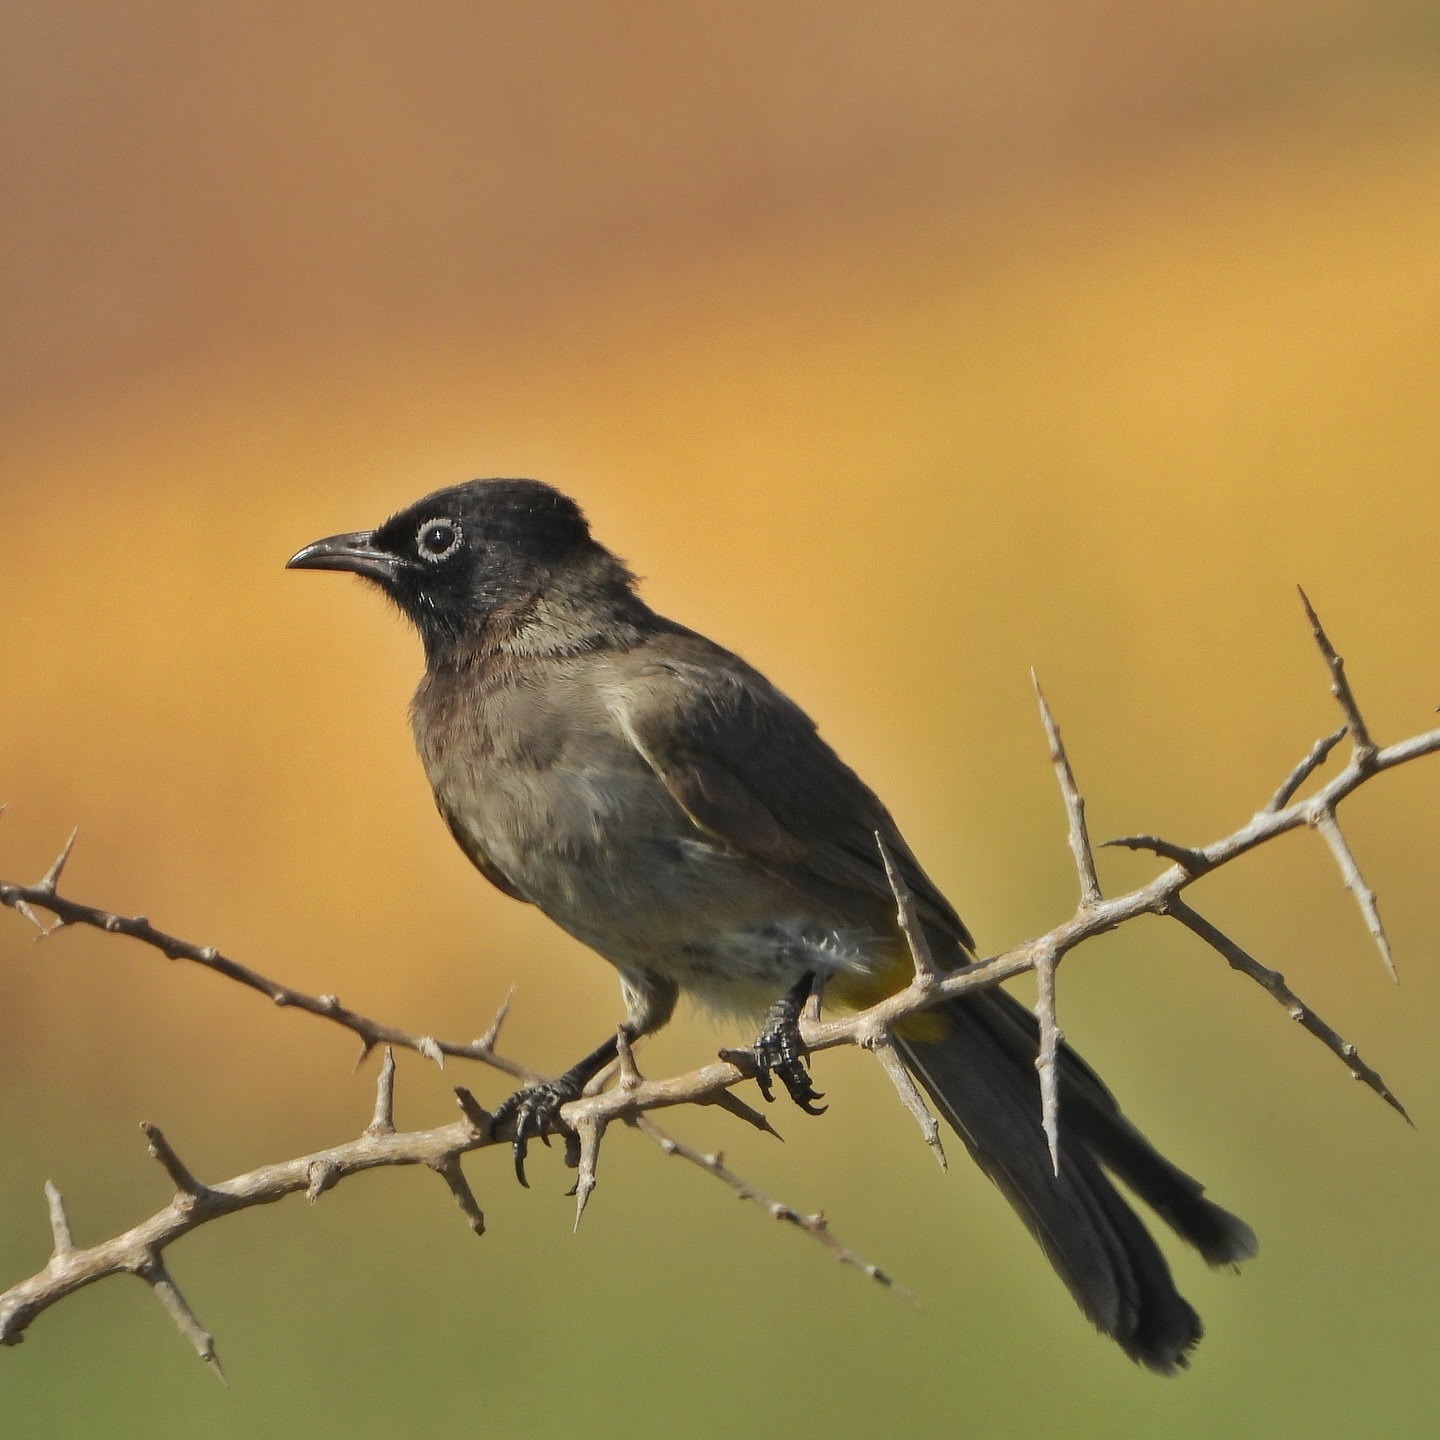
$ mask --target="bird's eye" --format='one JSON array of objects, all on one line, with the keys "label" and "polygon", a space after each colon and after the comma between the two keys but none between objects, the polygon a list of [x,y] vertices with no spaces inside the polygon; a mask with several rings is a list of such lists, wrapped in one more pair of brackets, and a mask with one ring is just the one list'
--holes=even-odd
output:
[{"label": "bird's eye", "polygon": [[447,558],[457,550],[461,542],[461,532],[458,523],[448,518],[438,518],[426,521],[420,528],[417,537],[417,548],[421,557],[428,561],[438,562]]}]

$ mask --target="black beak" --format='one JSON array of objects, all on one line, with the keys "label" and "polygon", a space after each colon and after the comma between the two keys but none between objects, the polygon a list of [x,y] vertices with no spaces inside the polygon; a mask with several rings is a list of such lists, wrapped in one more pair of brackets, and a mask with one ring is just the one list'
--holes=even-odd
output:
[{"label": "black beak", "polygon": [[401,561],[395,555],[374,546],[374,531],[336,535],[315,541],[301,549],[286,562],[286,568],[349,571],[383,582],[394,581]]}]

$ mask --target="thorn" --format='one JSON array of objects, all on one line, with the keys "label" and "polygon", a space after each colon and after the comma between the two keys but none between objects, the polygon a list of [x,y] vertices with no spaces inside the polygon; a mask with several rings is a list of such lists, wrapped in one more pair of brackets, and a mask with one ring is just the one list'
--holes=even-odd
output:
[{"label": "thorn", "polygon": [[443,1071],[445,1062],[445,1058],[438,1041],[433,1036],[420,1036],[416,1043],[417,1052],[423,1057],[432,1061]]},{"label": "thorn", "polygon": [[469,1123],[476,1138],[489,1134],[493,1116],[481,1106],[470,1090],[462,1086],[453,1087],[457,1102],[465,1118]]},{"label": "thorn", "polygon": [[1289,989],[1280,973],[1262,964],[1176,895],[1170,899],[1164,912],[1190,930],[1225,959],[1232,968],[1251,979],[1286,1009],[1287,1014],[1339,1058],[1353,1077],[1362,1081],[1413,1126],[1405,1107],[1389,1089],[1380,1074],[1362,1061],[1353,1045],[1347,1042]]},{"label": "thorn", "polygon": [[1079,879],[1083,907],[1089,909],[1099,905],[1103,898],[1096,873],[1085,821],[1085,806],[1063,744],[1060,732],[1040,686],[1036,673],[1032,667],[1031,674],[1032,683],[1049,747],[1050,757],[1057,777],[1067,815],[1069,843]]},{"label": "thorn", "polygon": [[40,934],[36,938],[42,938],[48,933],[47,928],[39,918],[26,900],[17,898],[13,903],[14,910],[34,926]]},{"label": "thorn", "polygon": [[928,1108],[888,1033],[882,1033],[861,1043],[874,1054],[892,1083],[902,1103],[915,1119],[926,1144],[934,1155],[942,1171],[948,1170],[948,1163],[941,1140],[938,1121]]},{"label": "thorn", "polygon": [[908,946],[914,967],[916,987],[922,991],[932,988],[941,977],[935,963],[911,893],[894,862],[890,851],[879,830],[872,832],[884,866],[888,884],[897,907],[897,919]]},{"label": "thorn", "polygon": [[433,1167],[446,1183],[472,1232],[478,1237],[484,1235],[486,1228],[485,1217],[465,1176],[458,1156],[450,1155],[434,1163]]},{"label": "thorn", "polygon": [[754,1079],[757,1073],[757,1066],[754,1052],[750,1049],[721,1047],[716,1053],[719,1059],[735,1068],[743,1079]]},{"label": "thorn", "polygon": [[603,1133],[603,1126],[595,1120],[586,1119],[578,1122],[574,1128],[579,1138],[580,1150],[577,1177],[574,1188],[576,1203],[575,1231],[577,1232],[596,1183],[596,1170],[600,1143]]},{"label": "thorn", "polygon": [[1387,937],[1380,919],[1375,893],[1366,885],[1340,828],[1333,810],[1322,807],[1314,816],[1312,823],[1326,842],[1340,871],[1344,885],[1350,890],[1360,909],[1365,924],[1375,942],[1392,981],[1398,982],[1398,976]]},{"label": "thorn", "polygon": [[1352,760],[1361,770],[1368,771],[1373,763],[1377,750],[1362,716],[1345,672],[1343,659],[1334,648],[1303,588],[1297,585],[1297,589],[1314,637],[1331,676],[1331,692],[1342,710],[1352,742]]},{"label": "thorn", "polygon": [[1053,1172],[1058,1178],[1060,1171],[1058,1116],[1059,1100],[1058,1050],[1063,1037],[1056,1020],[1055,978],[1058,958],[1051,950],[1037,961],[1035,968],[1037,983],[1036,1013],[1039,1024],[1040,1045],[1035,1063],[1039,1076],[1042,1104],[1042,1125],[1047,1141]]},{"label": "thorn", "polygon": [[768,1116],[763,1112],[748,1105],[731,1091],[723,1090],[718,1092],[714,1098],[708,1102],[747,1122],[755,1128],[783,1142],[783,1137],[773,1126]]},{"label": "thorn", "polygon": [[48,894],[54,894],[78,835],[78,827],[75,827],[47,872],[36,888]]},{"label": "thorn", "polygon": [[1334,747],[1349,732],[1348,722],[1328,736],[1316,741],[1310,752],[1296,765],[1264,807],[1262,813],[1275,813],[1285,807],[1305,780],[1328,758]]},{"label": "thorn", "polygon": [[1113,838],[1102,842],[1099,848],[1121,848],[1147,851],[1174,862],[1191,875],[1197,875],[1210,868],[1210,863],[1203,852],[1173,843],[1156,836],[1144,834]]},{"label": "thorn", "polygon": [[392,1047],[387,1045],[376,1085],[376,1100],[372,1119],[365,1131],[368,1136],[377,1137],[393,1134],[395,1130],[393,1118],[393,1097],[395,1065]]},{"label": "thorn", "polygon": [[361,1044],[359,1052],[352,1068],[352,1074],[357,1073],[375,1047],[376,1041],[366,1036],[361,1036]]},{"label": "thorn", "polygon": [[147,1266],[139,1272],[155,1292],[185,1338],[190,1341],[196,1352],[221,1382],[228,1387],[228,1383],[216,1353],[213,1335],[204,1329],[170,1277],[159,1257],[155,1254]]},{"label": "thorn", "polygon": [[152,1158],[161,1164],[174,1185],[178,1193],[192,1200],[200,1199],[206,1192],[206,1188],[194,1177],[160,1129],[147,1121],[143,1121],[140,1126],[147,1139],[149,1152]]},{"label": "thorn", "polygon": [[640,1086],[643,1078],[637,1068],[629,1035],[624,1025],[617,1027],[616,1047],[619,1072],[617,1086],[620,1090],[630,1091]]},{"label": "thorn", "polygon": [[502,1026],[507,1017],[516,992],[516,987],[512,984],[506,996],[499,1007],[491,1024],[485,1033],[476,1043],[477,1048],[483,1052],[492,1052],[497,1041]]},{"label": "thorn", "polygon": [[43,1187],[47,1202],[54,1246],[52,1259],[61,1259],[73,1253],[74,1247],[71,1231],[62,1196],[59,1189],[48,1179]]}]

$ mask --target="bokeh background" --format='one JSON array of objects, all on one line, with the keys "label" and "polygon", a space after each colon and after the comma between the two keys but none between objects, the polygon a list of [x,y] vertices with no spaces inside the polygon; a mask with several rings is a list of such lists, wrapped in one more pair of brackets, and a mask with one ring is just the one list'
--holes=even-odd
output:
[{"label": "bokeh background", "polygon": [[[432,487],[480,474],[537,474],[575,493],[659,607],[731,644],[788,688],[884,797],[988,950],[1040,931],[1069,911],[1074,879],[1026,672],[1036,665],[1065,730],[1098,837],[1142,829],[1203,841],[1245,819],[1335,715],[1292,588],[1303,581],[1326,619],[1382,739],[1427,728],[1440,695],[1440,13],[1433,4],[1321,0],[876,3],[211,3],[10,0],[0,12],[4,160],[0,583],[0,876],[34,879],[78,823],[69,887],[416,1030],[468,1037],[517,984],[508,1049],[553,1070],[599,1038],[619,1012],[610,970],[471,873],[433,813],[404,722],[419,647],[356,582],[280,568],[303,541],[374,522]],[[1066,962],[1062,1022],[1147,1132],[1257,1227],[1262,1255],[1238,1277],[1174,1256],[1210,1332],[1185,1379],[1155,1380],[1090,1333],[999,1196],[963,1160],[941,1177],[873,1065],[843,1054],[819,1062],[825,1120],[779,1112],[783,1146],[701,1113],[669,1122],[796,1206],[826,1208],[838,1232],[921,1294],[914,1312],[632,1134],[612,1135],[584,1230],[572,1236],[566,1172],[546,1152],[521,1193],[495,1153],[469,1164],[492,1229],[475,1241],[433,1178],[389,1172],[210,1227],[170,1252],[174,1274],[218,1339],[233,1389],[216,1387],[140,1284],[112,1280],[50,1311],[0,1364],[0,1431],[9,1436],[735,1435],[1432,1436],[1440,1422],[1436,877],[1440,766],[1383,778],[1347,809],[1354,847],[1383,904],[1404,982],[1391,987],[1322,846],[1302,834],[1199,886],[1195,900],[1353,1038],[1412,1108],[1411,1132],[1260,994],[1175,927],[1138,925]],[[0,1282],[31,1274],[48,1252],[41,1183],[60,1184],[83,1242],[123,1228],[167,1198],[135,1123],[160,1122],[197,1172],[214,1178],[349,1137],[367,1119],[373,1068],[354,1074],[351,1038],[122,941],[69,931],[42,943],[0,913]],[[438,1123],[459,1079],[498,1100],[501,1080],[400,1058],[400,1121]],[[652,1073],[697,1064],[735,1035],[688,1014],[641,1055]],[[1141,858],[1106,855],[1111,888],[1152,873]]]}]

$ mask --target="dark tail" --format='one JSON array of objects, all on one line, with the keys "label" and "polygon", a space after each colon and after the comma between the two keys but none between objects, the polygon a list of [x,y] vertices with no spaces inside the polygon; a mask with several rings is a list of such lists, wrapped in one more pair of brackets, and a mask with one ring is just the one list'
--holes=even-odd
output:
[{"label": "dark tail", "polygon": [[1177,1292],[1164,1255],[1104,1171],[1112,1171],[1213,1265],[1237,1262],[1256,1254],[1255,1235],[1244,1222],[1204,1198],[1201,1185],[1162,1157],[1121,1113],[1117,1103],[1092,1070],[1065,1045],[1060,1052],[1060,1175],[1054,1175],[1041,1122],[1039,1090],[1034,1067],[1038,1038],[1034,1016],[1004,991],[991,990],[946,1004],[941,1011],[950,1033],[939,1043],[898,1040],[906,1062],[976,1160],[1016,1209],[1086,1316],[1132,1358],[1161,1373],[1175,1373],[1204,1332],[1197,1314]]}]

